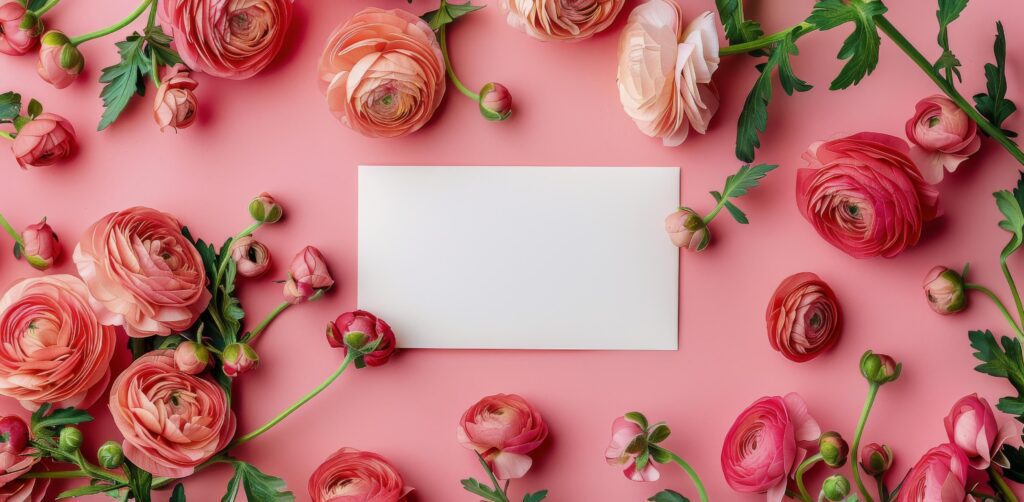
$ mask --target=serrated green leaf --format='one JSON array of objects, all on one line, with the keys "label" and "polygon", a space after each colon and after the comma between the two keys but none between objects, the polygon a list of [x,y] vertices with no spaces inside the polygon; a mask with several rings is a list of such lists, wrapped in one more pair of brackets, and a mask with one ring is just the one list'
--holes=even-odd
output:
[{"label": "serrated green leaf", "polygon": [[98,126],[98,130],[103,130],[116,120],[125,108],[134,94],[144,95],[144,78],[150,67],[150,61],[143,49],[146,39],[137,33],[133,33],[124,40],[115,44],[118,48],[120,59],[119,63],[103,69],[99,81],[106,84],[101,92],[101,97],[105,108]]},{"label": "serrated green leaf", "polygon": [[[981,93],[973,96],[977,110],[990,122],[996,127],[1001,128],[1003,122],[1016,111],[1016,105],[1005,97],[1007,88],[1005,61],[1006,53],[1006,43],[1004,31],[1001,22],[997,22],[997,33],[993,50],[995,57],[995,63],[989,63],[985,64],[986,85],[987,93]],[[1016,137],[1016,133],[1006,129],[1001,130],[1009,137]]]},{"label": "serrated green leaf", "polygon": [[947,81],[952,81],[952,75],[956,75],[957,78],[962,81],[961,75],[959,69],[961,65],[959,61],[950,49],[948,37],[948,26],[958,18],[968,3],[968,0],[938,0],[939,9],[935,12],[939,25],[939,30],[937,38],[939,46],[943,49],[943,53],[934,65],[935,70],[945,74]]},{"label": "serrated green leaf", "polygon": [[998,208],[1005,218],[998,223],[999,227],[1011,233],[1011,239],[1001,252],[1001,258],[1004,260],[1020,248],[1024,241],[1024,172],[1021,172],[1017,185],[1013,190],[1001,190],[993,194]]},{"label": "serrated green leaf", "polygon": [[689,502],[689,499],[675,491],[666,489],[667,490],[662,491],[647,499],[650,502]]},{"label": "serrated green leaf", "polygon": [[438,9],[426,13],[421,17],[429,25],[432,30],[437,31],[444,26],[453,22],[457,19],[472,12],[483,8],[485,6],[477,6],[471,5],[471,0],[467,0],[465,4],[453,4],[446,1],[442,0]]},{"label": "serrated green leaf", "polygon": [[993,376],[1007,379],[1017,392],[1017,396],[1008,396],[1001,399],[996,407],[1006,413],[1018,416],[1018,420],[1024,420],[1024,385],[1024,358],[1019,340],[1003,336],[999,344],[991,331],[972,331],[968,334],[971,346],[977,351],[972,355],[983,363],[975,367],[976,371]]},{"label": "serrated green leaf", "polygon": [[36,435],[54,437],[58,431],[57,429],[64,426],[90,422],[95,419],[86,411],[72,407],[57,409],[50,413],[51,406],[48,404],[42,406],[34,412],[31,418],[31,428]]},{"label": "serrated green leaf", "polygon": [[29,0],[22,2],[26,7],[26,9],[34,11],[38,10],[44,6],[47,0]]},{"label": "serrated green leaf", "polygon": [[545,499],[548,494],[548,490],[543,490],[533,493],[529,493],[524,496],[523,502],[539,502]]},{"label": "serrated green leaf", "polygon": [[821,0],[816,3],[812,12],[806,21],[815,25],[823,32],[848,23],[854,23],[854,31],[844,42],[837,56],[841,60],[848,60],[838,75],[829,86],[833,90],[844,89],[859,82],[867,75],[873,72],[878,62],[881,39],[878,33],[874,17],[886,13],[887,9],[882,2],[873,0]]},{"label": "serrated green leaf", "polygon": [[1000,398],[996,406],[999,410],[1007,414],[1020,417],[1020,416],[1024,415],[1024,398],[1020,397],[1005,397]]},{"label": "serrated green leaf", "polygon": [[169,502],[186,502],[186,497],[185,493],[184,484],[178,483],[174,488],[170,497]]},{"label": "serrated green leaf", "polygon": [[4,122],[8,122],[12,121],[20,114],[22,105],[21,100],[21,95],[14,92],[6,92],[1,94],[0,95],[0,121]]},{"label": "serrated green leaf", "polygon": [[727,177],[722,195],[726,199],[740,197],[747,194],[749,190],[757,187],[760,181],[771,171],[777,168],[779,165],[763,164],[758,164],[751,167],[750,165],[744,165],[734,174]]},{"label": "serrated green leaf", "polygon": [[152,474],[140,468],[129,461],[125,460],[125,470],[127,475],[132,497],[138,502],[151,502]]},{"label": "serrated green leaf", "polygon": [[1009,467],[1003,470],[1004,475],[1009,479],[1017,483],[1024,483],[1024,447],[1016,447],[1009,445],[1004,445],[1001,451],[1009,463]]},{"label": "serrated green leaf", "polygon": [[[764,34],[762,27],[758,22],[744,19],[742,4],[742,0],[716,0],[716,7],[727,38],[730,44],[738,44],[755,40],[761,38]],[[766,52],[760,50],[758,51],[752,51],[750,54],[754,56],[763,56]]]},{"label": "serrated green leaf", "polygon": [[746,162],[753,162],[755,149],[760,147],[759,133],[763,133],[767,126],[767,108],[772,96],[772,87],[771,76],[774,71],[778,71],[780,83],[787,94],[791,95],[795,92],[805,92],[813,87],[795,75],[788,57],[798,55],[798,49],[794,41],[799,32],[794,31],[790,33],[773,47],[766,62],[758,66],[760,74],[746,100],[738,120],[737,130],[736,157]]},{"label": "serrated green leaf", "polygon": [[502,498],[491,488],[481,483],[474,478],[462,479],[461,483],[464,489],[469,492],[482,497],[490,501],[497,502],[503,502]]},{"label": "serrated green leaf", "polygon": [[241,489],[245,494],[247,499],[251,501],[270,502],[292,502],[296,499],[291,491],[286,491],[286,483],[281,479],[263,473],[247,462],[233,460],[234,474],[229,481],[227,491],[221,502],[234,502]]},{"label": "serrated green leaf", "polygon": [[145,29],[144,34],[146,41],[146,53],[151,55],[153,62],[159,66],[171,66],[177,64],[182,63],[180,56],[171,46],[173,38],[165,33],[160,25],[155,25]]}]

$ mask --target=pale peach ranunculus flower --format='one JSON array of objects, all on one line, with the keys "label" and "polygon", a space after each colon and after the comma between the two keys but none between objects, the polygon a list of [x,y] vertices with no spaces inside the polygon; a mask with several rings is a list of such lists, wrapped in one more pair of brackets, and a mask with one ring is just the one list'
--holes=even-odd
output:
[{"label": "pale peach ranunculus flower", "polygon": [[502,0],[501,4],[507,16],[507,21],[509,25],[537,39],[545,41],[573,41],[584,40],[606,29],[612,24],[624,5],[625,0]]},{"label": "pale peach ranunculus flower", "polygon": [[329,110],[343,123],[361,134],[371,137],[396,137],[415,132],[428,122],[439,105],[445,92],[445,67],[439,44],[432,29],[417,16],[400,9],[386,10],[370,7],[359,12],[338,27],[328,39],[319,62],[319,74],[321,89],[326,95]]},{"label": "pale peach ranunculus flower", "polygon": [[198,113],[198,101],[194,92],[199,84],[191,76],[187,68],[181,64],[177,64],[171,67],[166,67],[161,78],[161,82],[155,94],[153,116],[162,131],[169,127],[176,130],[188,127],[194,123]]},{"label": "pale peach ranunculus flower", "polygon": [[713,14],[705,11],[684,28],[682,16],[675,0],[649,0],[633,10],[620,38],[618,52],[618,84],[620,100],[626,112],[645,135],[662,139],[665,146],[677,146],[685,141],[691,129],[704,135],[719,104],[718,94],[711,77],[719,65],[719,42]]}]

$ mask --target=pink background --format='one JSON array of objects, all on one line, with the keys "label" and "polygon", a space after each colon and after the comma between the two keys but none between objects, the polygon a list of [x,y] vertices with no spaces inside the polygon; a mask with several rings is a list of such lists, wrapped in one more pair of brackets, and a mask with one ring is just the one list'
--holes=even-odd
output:
[{"label": "pink background", "polygon": [[[406,351],[384,368],[350,373],[279,427],[235,453],[285,480],[303,501],[307,477],[324,457],[343,445],[380,452],[393,461],[424,501],[474,499],[460,489],[460,478],[482,475],[473,455],[455,442],[455,424],[464,409],[484,394],[520,392],[541,410],[553,433],[527,478],[513,483],[513,495],[549,487],[551,500],[640,500],[667,486],[695,496],[681,470],[668,468],[660,483],[631,483],[602,459],[612,419],[632,409],[669,422],[675,432],[665,445],[691,461],[716,500],[759,500],[761,496],[736,494],[725,485],[718,462],[723,436],[739,411],[760,396],[800,392],[823,427],[851,436],[867,388],[856,368],[859,355],[869,347],[904,361],[904,376],[881,391],[865,440],[889,442],[896,450],[901,475],[924,450],[945,440],[942,419],[955,399],[976,391],[993,401],[1011,391],[1007,382],[976,373],[965,332],[978,327],[1010,334],[993,305],[974,296],[968,313],[944,319],[926,307],[919,283],[931,265],[972,263],[972,278],[1003,292],[996,258],[1008,235],[996,227],[999,216],[990,194],[1015,182],[1017,164],[992,142],[939,187],[946,216],[928,226],[919,246],[894,259],[855,260],[826,244],[799,215],[793,197],[795,170],[801,166],[800,153],[813,141],[866,130],[900,135],[916,101],[937,91],[930,81],[886,39],[877,71],[857,88],[838,93],[826,90],[841,65],[834,57],[848,28],[804,37],[794,64],[798,74],[816,86],[813,91],[788,98],[776,87],[769,128],[757,160],[783,166],[740,203],[752,222],[743,228],[724,216],[715,222],[712,248],[683,259],[679,352]],[[461,76],[472,88],[492,79],[506,84],[515,95],[516,115],[506,123],[484,123],[473,104],[452,89],[431,125],[406,139],[374,140],[359,136],[333,120],[316,86],[316,61],[327,34],[356,10],[369,5],[429,10],[431,1],[298,2],[290,39],[278,60],[262,74],[243,83],[200,76],[201,119],[191,129],[160,134],[149,113],[150,97],[136,101],[108,132],[93,132],[101,112],[99,70],[116,60],[112,38],[85,44],[86,74],[70,88],[58,92],[37,79],[34,57],[0,59],[3,87],[40,99],[47,109],[67,116],[77,127],[82,153],[62,167],[22,172],[12,158],[0,158],[0,199],[3,211],[19,228],[45,215],[62,237],[68,257],[83,228],[106,213],[141,203],[176,214],[199,236],[219,241],[247,225],[246,202],[259,191],[270,191],[286,205],[286,221],[258,232],[278,260],[269,277],[281,278],[285,261],[305,243],[322,248],[339,284],[325,300],[287,312],[258,343],[264,366],[240,380],[240,430],[261,424],[325,378],[343,358],[323,342],[324,323],[356,304],[356,168],[357,164],[524,165],[676,165],[684,167],[682,197],[697,210],[709,210],[712,191],[740,164],[732,155],[736,118],[756,73],[751,58],[728,57],[715,77],[724,103],[707,136],[694,136],[680,148],[668,148],[638,132],[619,105],[615,83],[616,44],[626,13],[608,31],[580,44],[540,43],[507,27],[496,1],[452,29],[453,58]],[[797,271],[814,271],[833,285],[848,319],[837,349],[807,364],[792,364],[770,349],[763,324],[765,303],[782,278]],[[982,64],[990,61],[995,20],[1002,18],[1009,38],[1010,98],[1022,98],[1024,8],[1010,2],[973,2],[949,34],[963,65],[965,95],[983,90]],[[76,35],[119,19],[135,1],[66,2],[46,16],[48,24]],[[892,21],[932,59],[936,58],[934,1],[889,1]],[[811,1],[751,2],[747,9],[773,32],[806,16]],[[252,323],[280,300],[280,286],[267,279],[245,282],[241,293]],[[187,481],[190,500],[219,500],[231,469],[219,465]],[[102,403],[93,409],[99,422],[87,432],[90,448],[118,436]],[[0,263],[0,284],[38,273],[4,253]],[[631,312],[596,312],[630,336]],[[714,5],[711,0],[684,2],[687,19]],[[67,256],[55,270],[75,271]],[[127,362],[124,352],[115,361],[115,371]],[[1007,126],[1021,129],[1020,113]],[[1024,270],[1020,256],[1010,266]]]}]

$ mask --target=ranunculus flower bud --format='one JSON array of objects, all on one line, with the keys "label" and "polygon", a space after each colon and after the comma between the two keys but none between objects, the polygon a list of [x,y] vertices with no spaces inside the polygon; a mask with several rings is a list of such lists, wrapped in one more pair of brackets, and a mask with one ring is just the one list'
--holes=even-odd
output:
[{"label": "ranunculus flower bud", "polygon": [[668,215],[665,220],[665,229],[674,245],[682,249],[700,251],[706,248],[710,242],[710,232],[708,227],[701,216],[691,209],[687,208],[682,208]]},{"label": "ranunculus flower bud", "polygon": [[0,453],[14,455],[20,455],[26,448],[30,439],[28,427],[24,420],[17,416],[0,416]]},{"label": "ranunculus flower bud", "polygon": [[511,115],[513,110],[511,94],[506,87],[498,83],[491,82],[484,85],[479,92],[479,105],[481,114],[488,120],[493,121],[502,121],[508,119]]},{"label": "ranunculus flower bud", "polygon": [[633,419],[631,415],[617,417],[612,425],[612,437],[605,453],[606,461],[612,466],[623,468],[624,475],[632,481],[645,482],[652,482],[660,479],[660,473],[653,461],[648,462],[641,470],[636,464],[636,460],[640,455],[648,450],[648,442],[645,429],[646,419],[639,415],[640,423]]},{"label": "ranunculus flower bud", "polygon": [[977,134],[977,124],[960,108],[954,102],[944,95],[933,95],[918,102],[913,117],[906,122],[906,136],[914,146],[911,150],[911,154],[928,183],[937,183],[942,180],[945,171],[954,172],[961,163],[979,150],[981,142]]},{"label": "ranunculus flower bud", "polygon": [[968,472],[967,459],[962,451],[955,446],[947,443],[931,449],[924,455],[910,471],[902,483],[899,491],[898,502],[925,502],[938,501],[942,502],[963,501],[968,493],[966,487]]},{"label": "ranunculus flower bud", "polygon": [[894,456],[892,449],[887,445],[880,445],[876,443],[871,443],[861,448],[860,455],[860,465],[868,475],[876,477],[882,475],[892,467]]},{"label": "ranunculus flower bud", "polygon": [[124,455],[121,445],[113,441],[108,441],[99,447],[97,454],[98,464],[105,469],[115,469],[121,466],[124,462]]},{"label": "ranunculus flower bud", "polygon": [[66,426],[61,429],[59,436],[59,445],[60,449],[66,452],[72,452],[78,450],[81,446],[84,440],[83,434],[78,428],[71,426]]},{"label": "ranunculus flower bud", "polygon": [[204,371],[210,362],[210,354],[208,349],[202,344],[189,340],[181,342],[175,349],[174,354],[174,361],[177,368],[184,373],[194,375],[198,374]]},{"label": "ranunculus flower bud", "polygon": [[51,166],[73,154],[77,147],[75,131],[70,122],[56,114],[44,112],[23,126],[18,132],[12,144],[12,151],[19,165],[23,169]]},{"label": "ranunculus flower bud", "polygon": [[826,465],[833,468],[837,468],[842,467],[846,463],[849,453],[849,447],[847,443],[838,432],[832,431],[824,432],[818,439],[819,449],[819,453],[821,454]]},{"label": "ranunculus flower bud", "polygon": [[238,274],[247,277],[256,277],[266,272],[269,268],[271,264],[271,258],[269,249],[263,244],[251,236],[246,236],[233,242],[230,251],[231,258],[235,262]]},{"label": "ranunculus flower bud", "polygon": [[254,348],[244,343],[233,343],[225,347],[221,354],[222,362],[222,368],[225,375],[231,378],[237,377],[259,366],[260,359]]},{"label": "ranunculus flower bud", "polygon": [[937,266],[929,271],[924,280],[923,286],[929,306],[937,313],[945,315],[963,311],[966,307],[966,298],[964,281],[961,275],[955,271],[942,266]]},{"label": "ranunculus flower bud", "polygon": [[252,218],[257,221],[268,224],[275,223],[281,219],[283,215],[283,209],[268,192],[263,192],[249,203],[249,212]]},{"label": "ranunculus flower bud", "polygon": [[902,365],[898,363],[890,356],[882,354],[876,354],[869,350],[862,355],[860,362],[861,373],[869,382],[880,385],[891,382],[897,379],[901,372]]},{"label": "ranunculus flower bud", "polygon": [[34,13],[30,12],[17,0],[0,0],[0,53],[15,56],[26,54],[35,46],[43,29],[42,23]]},{"label": "ranunculus flower bud", "polygon": [[945,428],[950,441],[964,452],[973,468],[977,470],[986,470],[994,459],[999,459],[999,464],[1005,463],[1001,450],[1004,443],[1012,437],[1021,435],[1016,420],[1005,420],[1002,424],[998,424],[994,413],[988,402],[975,393],[962,398],[956,402],[944,420]]},{"label": "ranunculus flower bud", "polygon": [[825,479],[822,486],[822,494],[828,501],[843,501],[849,495],[851,488],[849,480],[842,475],[836,474]]},{"label": "ranunculus flower bud", "polygon": [[53,230],[46,222],[45,217],[41,222],[27,226],[21,235],[24,246],[17,245],[17,253],[23,254],[27,262],[38,270],[46,270],[51,267],[56,260],[61,254],[61,249],[57,236]]},{"label": "ranunculus flower bud", "polygon": [[842,329],[842,311],[835,295],[831,288],[814,273],[802,272],[788,277],[780,283],[768,304],[766,312],[766,322],[769,341],[772,347],[788,359],[797,362],[805,362],[815,358],[835,345],[840,337]]},{"label": "ranunculus flower bud", "polygon": [[58,89],[62,89],[70,85],[77,77],[84,67],[84,58],[78,48],[71,44],[69,39],[63,32],[52,30],[43,35],[37,68],[38,73],[43,79]]},{"label": "ranunculus flower bud", "polygon": [[154,119],[162,131],[168,127],[176,129],[186,128],[193,124],[197,116],[198,102],[194,92],[199,84],[191,76],[189,69],[180,63],[170,67],[165,67],[160,85],[155,94],[154,107]]},{"label": "ranunculus flower bud", "polygon": [[289,303],[296,304],[315,299],[332,287],[334,283],[323,257],[318,249],[308,245],[294,257],[289,267],[288,278],[284,286],[284,296]]},{"label": "ranunculus flower bud", "polygon": [[363,364],[375,367],[386,364],[396,349],[396,338],[390,326],[383,320],[366,311],[358,310],[341,314],[334,322],[329,323],[327,330],[327,340],[332,347],[342,348],[347,356],[350,350],[358,350],[363,354],[355,361],[358,368]]}]

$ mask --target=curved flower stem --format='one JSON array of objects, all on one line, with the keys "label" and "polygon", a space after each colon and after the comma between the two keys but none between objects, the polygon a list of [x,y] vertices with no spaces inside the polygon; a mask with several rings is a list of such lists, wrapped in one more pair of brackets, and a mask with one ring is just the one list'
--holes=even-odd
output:
[{"label": "curved flower stem", "polygon": [[319,385],[313,390],[301,398],[271,420],[262,426],[251,432],[234,440],[226,449],[230,449],[245,443],[261,435],[283,420],[317,395],[333,383],[346,369],[351,364],[354,359],[353,355],[355,351],[350,351],[338,369],[326,380]]},{"label": "curved flower stem", "polygon": [[981,292],[990,298],[995,304],[1001,312],[1006,320],[1014,329],[1018,338],[1022,341],[1024,341],[1024,332],[1014,319],[1002,301],[990,290],[982,285],[971,283],[966,283],[964,287],[968,290],[973,290]]},{"label": "curved flower stem", "polygon": [[280,304],[263,319],[251,332],[248,337],[243,340],[244,342],[252,344],[256,339],[275,318],[292,305],[290,302],[285,301]]},{"label": "curved flower stem", "polygon": [[71,470],[69,471],[38,471],[30,472],[20,476],[18,478],[29,479],[71,479],[85,477],[91,477],[89,473],[83,470]]},{"label": "curved flower stem", "polygon": [[988,135],[1006,149],[1019,163],[1024,164],[1024,153],[1002,130],[991,123],[966,101],[964,97],[938,73],[934,69],[932,65],[883,15],[875,16],[875,22],[879,29],[889,37],[920,69]]},{"label": "curved flower stem", "polygon": [[669,452],[673,461],[685,471],[697,489],[699,497],[702,502],[708,502],[708,496],[703,482],[692,467],[678,455],[673,452]]},{"label": "curved flower stem", "polygon": [[501,487],[494,473],[482,455],[478,452],[476,452],[478,459],[489,478],[495,490],[495,492],[501,496],[502,502],[510,502],[507,493],[508,483],[507,481],[504,488]]},{"label": "curved flower stem", "polygon": [[807,490],[803,478],[804,474],[817,463],[824,459],[820,452],[803,461],[798,467],[795,474],[796,483],[798,488],[801,499],[807,502],[814,502]]},{"label": "curved flower stem", "polygon": [[1015,284],[1014,278],[1010,272],[1005,257],[1001,256],[1000,259],[1000,266],[1012,295],[1018,314],[1018,320],[1024,324],[1024,305],[1022,305],[1021,297]]},{"label": "curved flower stem", "polygon": [[99,30],[76,37],[70,38],[70,45],[77,46],[84,42],[105,36],[120,30],[129,24],[141,15],[155,0],[143,0],[143,2],[125,18],[115,24]]},{"label": "curved flower stem", "polygon": [[11,236],[14,241],[23,247],[24,243],[20,235],[3,216],[4,215],[0,214],[0,225],[7,234]]},{"label": "curved flower stem", "polygon": [[875,477],[878,490],[878,494],[880,502],[889,502],[889,492],[887,487],[884,481],[884,474]]},{"label": "curved flower stem", "polygon": [[61,0],[48,0],[45,4],[34,12],[38,17],[42,15],[57,5]]},{"label": "curved flower stem", "polygon": [[5,131],[0,131],[0,136],[9,140],[14,140],[16,136],[12,133]]},{"label": "curved flower stem", "polygon": [[446,70],[448,76],[459,91],[471,99],[478,102],[481,97],[467,88],[457,76],[453,67],[449,56],[449,52],[447,44],[447,26],[445,25],[438,30],[438,38]]},{"label": "curved flower stem", "polygon": [[228,266],[228,262],[231,260],[230,253],[231,245],[236,241],[251,234],[264,224],[258,221],[253,223],[244,229],[238,234],[230,239],[225,246],[226,252],[218,257],[219,262],[215,277],[214,276],[212,284],[213,288],[211,299],[207,309],[221,333],[225,333],[225,328],[223,319],[221,319],[218,309],[218,297],[220,293],[220,286]]},{"label": "curved flower stem", "polygon": [[[855,432],[854,439],[851,451],[853,459],[856,459],[860,449],[860,443],[865,426],[880,385],[873,382],[869,384],[869,389]],[[863,502],[873,502],[873,500],[861,479],[859,464],[857,461],[850,462],[852,474],[859,491],[863,497]]]},{"label": "curved flower stem", "polygon": [[756,50],[766,48],[783,39],[796,29],[803,33],[818,29],[813,23],[803,22],[759,39],[753,41],[736,44],[723,47],[719,50],[719,56],[726,56],[747,53]]},{"label": "curved flower stem", "polygon": [[1012,490],[1007,484],[1005,480],[993,463],[988,469],[988,472],[993,483],[997,488],[999,493],[1005,502],[1018,502],[1018,499]]}]

